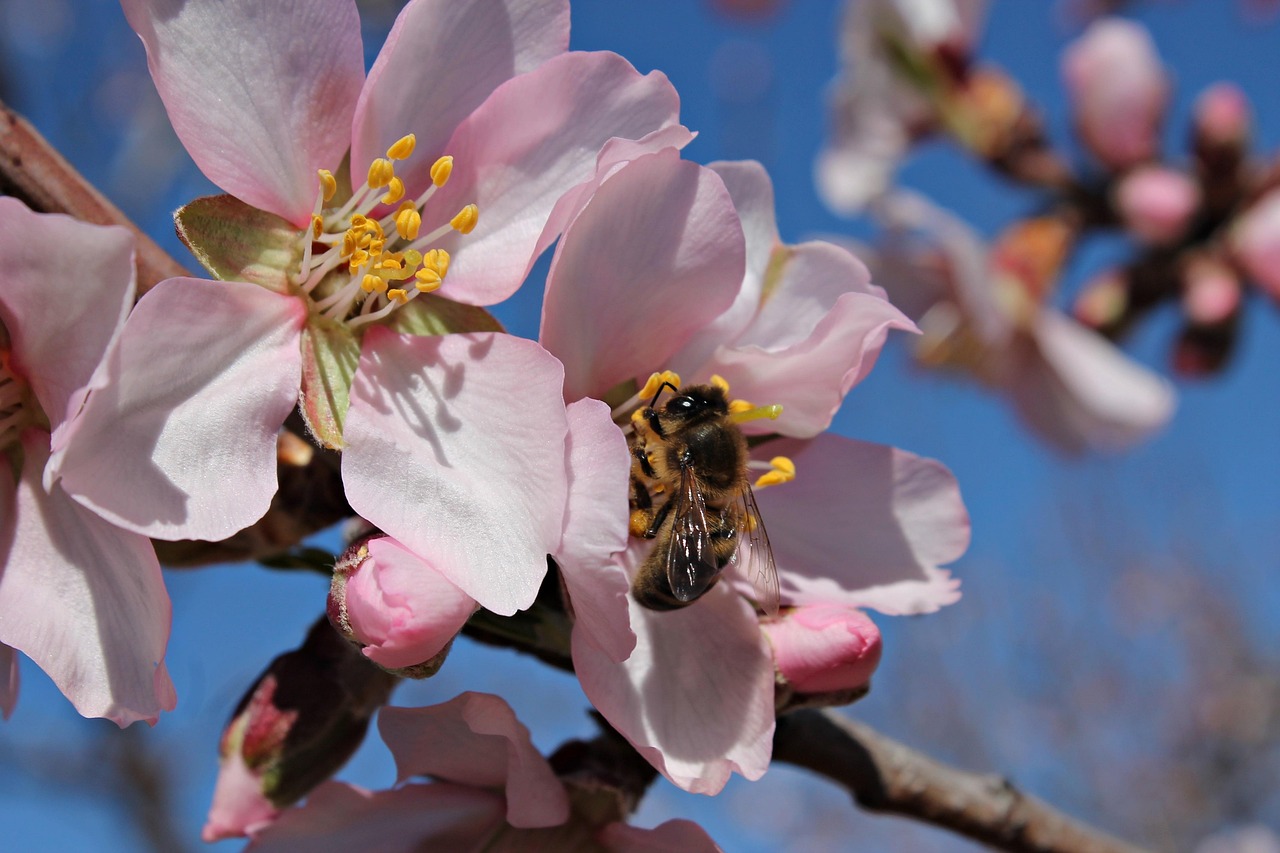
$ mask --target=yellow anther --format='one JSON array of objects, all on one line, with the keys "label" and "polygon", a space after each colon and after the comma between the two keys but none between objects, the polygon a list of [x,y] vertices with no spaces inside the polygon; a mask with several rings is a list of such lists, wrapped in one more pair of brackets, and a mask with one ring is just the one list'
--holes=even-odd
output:
[{"label": "yellow anther", "polygon": [[454,157],[446,155],[436,160],[432,166],[430,171],[430,175],[434,185],[438,187],[443,185],[448,181],[453,169]]},{"label": "yellow anther", "polygon": [[386,150],[387,157],[392,160],[404,160],[411,156],[416,146],[416,136],[411,133],[402,137]]},{"label": "yellow anther", "polygon": [[389,183],[387,192],[380,201],[384,204],[393,204],[399,201],[404,196],[405,188],[402,180],[398,177],[392,177]]},{"label": "yellow anther", "polygon": [[729,383],[723,377],[718,374],[713,374],[710,378],[710,384],[721,389],[726,395],[729,393]]},{"label": "yellow anther", "polygon": [[771,470],[761,475],[754,484],[757,489],[789,482],[795,479],[796,471],[795,465],[788,457],[778,456],[770,460]]},{"label": "yellow anther", "polygon": [[371,258],[368,252],[361,249],[357,249],[351,255],[348,265],[350,272],[354,272],[369,262]]},{"label": "yellow anther", "polygon": [[394,176],[394,167],[391,161],[381,158],[377,158],[370,164],[367,177],[367,183],[371,188],[379,189],[388,185]]},{"label": "yellow anther", "polygon": [[469,204],[462,209],[450,222],[451,227],[463,234],[469,234],[475,227],[478,221],[478,207],[474,204]]},{"label": "yellow anther", "polygon": [[386,288],[386,283],[379,277],[372,274],[365,274],[362,279],[361,284],[362,290],[367,293],[371,293]]},{"label": "yellow anther", "polygon": [[353,255],[357,250],[357,244],[356,237],[352,231],[344,232],[341,253],[341,257],[347,257]]},{"label": "yellow anther", "polygon": [[755,407],[748,401],[740,399],[735,399],[730,401],[729,406],[729,410],[731,414],[738,414],[749,411]]},{"label": "yellow anther", "polygon": [[312,218],[312,226],[311,230],[313,235],[313,239],[318,239],[324,232],[324,228],[323,217],[315,214]]},{"label": "yellow anther", "polygon": [[779,471],[791,478],[794,478],[796,471],[796,467],[793,461],[789,457],[781,456],[776,456],[769,460],[770,467]]},{"label": "yellow anther", "polygon": [[407,303],[408,299],[408,294],[404,289],[396,288],[387,291],[387,297],[401,304]]},{"label": "yellow anther", "polygon": [[783,408],[780,404],[772,404],[774,405],[754,407],[740,412],[735,412],[731,410],[730,419],[732,423],[739,424],[745,422],[764,418],[777,419],[782,412]]},{"label": "yellow anther", "polygon": [[350,223],[350,230],[357,232],[361,232],[368,227],[370,220],[362,214],[356,213],[351,216]]},{"label": "yellow anther", "polygon": [[416,284],[417,289],[422,292],[431,292],[440,288],[442,284],[441,277],[433,270],[426,268],[418,270],[415,274]]},{"label": "yellow anther", "polygon": [[396,232],[405,240],[413,240],[417,238],[421,225],[421,214],[414,208],[410,207],[402,210],[396,214],[395,219]]},{"label": "yellow anther", "polygon": [[643,400],[648,400],[653,398],[664,384],[669,384],[677,388],[682,384],[679,375],[669,370],[665,370],[651,375],[637,396]]},{"label": "yellow anther", "polygon": [[377,265],[377,269],[388,270],[400,270],[404,267],[399,259],[392,255],[384,255],[382,259]]},{"label": "yellow anther", "polygon": [[447,273],[451,259],[449,254],[446,250],[437,248],[429,251],[422,259],[423,265],[433,270],[443,279]]},{"label": "yellow anther", "polygon": [[336,193],[337,187],[336,179],[330,171],[325,169],[319,169],[318,175],[322,191],[322,197],[325,202],[330,201]]}]

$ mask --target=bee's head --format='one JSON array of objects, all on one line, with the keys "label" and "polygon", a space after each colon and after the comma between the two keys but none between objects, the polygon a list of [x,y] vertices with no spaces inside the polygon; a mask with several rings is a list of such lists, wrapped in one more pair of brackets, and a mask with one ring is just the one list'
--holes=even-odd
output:
[{"label": "bee's head", "polygon": [[683,427],[727,416],[729,411],[728,399],[723,389],[716,385],[707,384],[688,386],[683,388],[663,405],[662,412],[666,419],[674,421]]}]

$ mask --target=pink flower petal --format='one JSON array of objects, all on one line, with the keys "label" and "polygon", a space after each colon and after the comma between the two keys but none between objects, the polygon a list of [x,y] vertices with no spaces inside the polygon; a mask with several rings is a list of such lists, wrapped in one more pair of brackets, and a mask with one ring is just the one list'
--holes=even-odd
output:
[{"label": "pink flower petal", "polygon": [[351,120],[365,75],[359,19],[354,0],[275,0],[269,4],[247,0],[122,0],[126,16],[146,46],[150,71],[176,132],[203,173],[218,186],[252,206],[274,213],[300,226],[307,223],[318,192],[316,172],[320,167],[336,170],[349,144]]},{"label": "pink flower petal", "polygon": [[757,490],[756,498],[770,537],[780,573],[783,601],[796,604],[840,603],[898,615],[932,612],[959,599],[959,585],[941,565],[957,560],[967,548],[970,534],[969,519],[954,478],[943,465],[894,448],[823,434],[809,441],[785,440],[768,443],[760,452],[791,457],[798,471],[794,482]]},{"label": "pink flower petal", "polygon": [[568,228],[558,246],[548,276],[540,340],[566,364],[566,400],[602,395],[620,381],[645,376],[668,365],[663,363],[697,331],[730,307],[745,273],[743,235],[724,184],[714,172],[682,160],[670,149],[631,161],[607,180]]},{"label": "pink flower petal", "polygon": [[[471,304],[492,304],[506,298],[519,287],[541,250],[556,236],[544,230],[554,206],[564,193],[592,178],[600,148],[613,138],[639,138],[676,124],[680,100],[667,78],[658,71],[642,76],[624,58],[612,53],[569,53],[546,62],[542,67],[505,83],[463,123],[441,151],[456,157],[452,177],[424,209],[424,229],[444,224],[467,203],[477,203],[480,214],[476,230],[465,236],[453,233],[438,243],[453,255],[446,287],[449,297]],[[407,186],[424,185],[431,157],[414,157],[419,176],[406,175]]]},{"label": "pink flower petal", "polygon": [[134,299],[133,237],[124,228],[89,225],[62,215],[35,214],[15,198],[0,197],[0,257],[4,257],[3,285],[0,289],[0,319],[8,333],[14,365],[29,384],[56,433],[66,419],[80,410],[92,376],[131,307]]},{"label": "pink flower petal", "polygon": [[304,806],[284,811],[275,822],[256,832],[245,853],[379,853],[404,853],[411,850],[473,850],[502,823],[503,798],[481,789],[445,784],[409,785],[391,790],[371,792],[338,782],[328,782],[313,790]]},{"label": "pink flower petal", "polygon": [[693,793],[718,794],[734,771],[753,781],[763,775],[769,763],[774,722],[774,671],[769,647],[758,626],[753,609],[724,582],[683,610],[661,613],[644,609],[631,601],[631,623],[637,637],[636,649],[626,663],[616,663],[576,631],[573,637],[573,661],[585,693],[613,727],[674,784]]},{"label": "pink flower petal", "polygon": [[241,282],[216,282],[182,278],[163,282],[139,301],[103,367],[106,384],[91,396],[79,418],[56,448],[47,481],[60,476],[67,493],[119,526],[161,539],[222,539],[261,518],[276,490],[276,446],[278,430],[296,402],[300,372],[299,336],[306,312],[300,300]]},{"label": "pink flower petal", "polygon": [[354,510],[431,564],[478,603],[497,614],[508,615],[531,604],[546,570],[546,556],[559,547],[567,491],[564,455],[567,424],[562,394],[563,367],[537,344],[502,334],[480,333],[429,338],[398,335],[376,327],[366,334],[344,432],[347,443],[341,466],[347,495]]},{"label": "pink flower petal", "polygon": [[201,839],[208,843],[224,839],[250,835],[267,826],[281,812],[263,792],[263,781],[261,769],[256,773],[247,766],[241,750],[235,749],[221,759],[210,810],[201,833]]},{"label": "pink flower petal", "polygon": [[567,49],[569,38],[569,0],[412,0],[403,8],[374,63],[356,109],[352,137],[352,175],[364,175],[373,159],[383,157],[388,146],[407,133],[415,133],[419,152],[424,152],[426,169],[444,151],[444,144],[457,126],[483,102],[495,88],[511,78],[528,72]]},{"label": "pink flower petal", "polygon": [[19,693],[20,679],[20,674],[17,651],[6,645],[0,643],[0,712],[5,720],[9,719],[16,705]]},{"label": "pink flower petal", "polygon": [[804,694],[828,693],[858,689],[867,685],[880,660],[882,649],[880,630],[859,609],[845,606],[820,604],[785,610],[779,618],[762,622],[762,628],[769,637],[778,671],[795,690]]},{"label": "pink flower petal", "polygon": [[646,829],[621,823],[614,823],[607,826],[599,833],[599,840],[613,853],[720,853],[721,849],[699,825],[687,820],[674,818],[652,829]]},{"label": "pink flower petal", "polygon": [[378,730],[396,758],[398,782],[420,775],[481,787],[502,787],[506,791],[508,823],[517,827],[540,827],[560,825],[569,818],[569,798],[551,767],[533,745],[526,727],[518,721],[507,702],[496,695],[467,692],[446,703],[420,709],[386,707],[379,713]]},{"label": "pink flower petal", "polygon": [[[733,395],[763,405],[778,403],[784,405],[780,418],[761,427],[766,430],[797,437],[809,437],[825,430],[848,391],[871,371],[890,329],[915,330],[914,324],[885,298],[869,292],[869,275],[864,265],[845,250],[827,243],[813,242],[783,249],[788,255],[770,295],[749,327],[730,345],[721,347],[695,373],[700,377],[718,373],[729,382]],[[684,368],[683,356],[674,360],[678,370]]]},{"label": "pink flower petal", "polygon": [[1020,413],[1042,434],[1066,450],[1077,451],[1089,448],[1119,450],[1142,441],[1167,424],[1176,406],[1176,395],[1168,381],[1134,361],[1103,337],[1055,311],[1041,311],[1035,326],[1036,351],[1016,360],[1009,388]]},{"label": "pink flower petal", "polygon": [[145,537],[118,529],[70,499],[56,483],[48,494],[41,485],[41,472],[48,459],[48,433],[32,429],[22,435],[25,463],[10,515],[13,530],[0,575],[0,642],[23,652],[41,667],[83,715],[109,718],[122,727],[138,720],[156,721],[161,710],[172,710],[177,699],[163,660],[170,628],[170,605],[153,549]]},{"label": "pink flower petal", "polygon": [[388,536],[368,542],[369,557],[347,582],[345,599],[348,617],[356,639],[365,645],[364,654],[381,666],[393,669],[415,666],[433,658],[453,639],[476,609],[476,603],[431,566]]},{"label": "pink flower petal", "polygon": [[612,422],[607,404],[588,398],[572,403],[567,409],[569,429],[568,440],[569,502],[566,511],[563,537],[555,556],[570,596],[575,621],[574,631],[586,631],[594,644],[615,661],[624,661],[635,646],[635,636],[629,627],[627,598],[629,587],[627,575],[614,558],[628,546],[629,490],[631,456],[621,430]]}]

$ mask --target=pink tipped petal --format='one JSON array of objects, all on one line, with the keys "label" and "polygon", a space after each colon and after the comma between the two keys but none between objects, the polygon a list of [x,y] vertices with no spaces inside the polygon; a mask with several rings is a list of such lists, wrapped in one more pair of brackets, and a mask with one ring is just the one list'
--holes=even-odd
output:
[{"label": "pink tipped petal", "polygon": [[58,484],[47,493],[41,484],[41,472],[48,458],[48,433],[30,429],[21,436],[25,462],[15,498],[13,536],[0,573],[0,642],[23,652],[42,668],[83,716],[109,718],[122,727],[141,719],[154,724],[161,710],[172,710],[177,700],[163,660],[170,628],[170,605],[155,555],[146,537],[118,529],[70,499]]},{"label": "pink tipped petal", "polygon": [[264,783],[260,770],[257,774],[246,765],[241,750],[235,748],[222,758],[209,813],[201,833],[201,839],[208,843],[224,839],[243,837],[267,826],[281,812],[262,791]]},{"label": "pink tipped petal", "polygon": [[19,693],[20,677],[18,654],[13,648],[0,643],[0,712],[5,720],[9,719],[16,705]]},{"label": "pink tipped petal", "polygon": [[880,660],[882,649],[880,631],[858,608],[821,604],[785,610],[780,618],[762,622],[762,627],[769,637],[779,673],[798,692],[808,694],[839,692],[862,688],[867,685]]},{"label": "pink tipped petal", "polygon": [[57,451],[47,480],[60,475],[68,494],[120,526],[155,538],[220,540],[254,522],[264,514],[276,489],[276,447],[279,428],[296,402],[301,368],[299,342],[305,311],[300,300],[244,283],[172,278],[141,298],[103,366],[107,384],[92,394],[77,424]]},{"label": "pink tipped petal", "polygon": [[507,702],[495,695],[467,692],[442,705],[414,709],[385,707],[379,715],[379,731],[395,757],[399,782],[421,774],[473,786],[505,788],[507,803],[507,821],[513,826],[527,828],[559,825],[569,818],[569,798],[551,767],[533,745],[526,727],[519,722]]},{"label": "pink tipped petal", "polygon": [[969,519],[953,475],[941,464],[894,448],[825,434],[808,441],[785,440],[767,443],[764,454],[789,456],[796,465],[796,481],[755,491],[756,499],[769,532],[780,573],[783,601],[795,604],[839,604],[872,608],[894,616],[932,612],[959,599],[959,583],[938,566],[957,560],[967,548],[970,535]]},{"label": "pink tipped petal", "polygon": [[1053,311],[1042,311],[1036,323],[1035,340],[1039,352],[1015,362],[1019,369],[1011,381],[1011,392],[1021,414],[1040,432],[1068,451],[1088,449],[1119,450],[1143,441],[1167,423],[1176,405],[1176,394],[1168,381],[1134,361],[1100,335]]},{"label": "pink tipped petal", "polygon": [[366,334],[344,432],[347,445],[341,464],[347,496],[354,510],[427,561],[485,608],[506,616],[531,605],[546,570],[546,556],[559,547],[567,491],[564,453],[567,424],[562,394],[563,367],[536,343],[501,334],[482,333],[433,337],[401,336],[376,327]]},{"label": "pink tipped petal", "polygon": [[702,374],[720,373],[730,384],[733,395],[760,405],[783,404],[781,418],[766,425],[767,430],[798,437],[811,437],[825,429],[847,393],[871,371],[890,329],[915,330],[914,324],[885,298],[868,292],[870,277],[864,265],[845,250],[827,243],[813,242],[781,250],[788,254],[771,295],[747,330],[730,346],[719,347],[698,372]]},{"label": "pink tipped petal", "polygon": [[352,631],[357,639],[366,645],[365,655],[383,667],[395,669],[415,666],[433,658],[453,639],[476,609],[476,603],[432,567],[389,536],[368,542],[370,558],[347,582],[345,601]]},{"label": "pink tipped petal", "polygon": [[594,643],[616,662],[627,659],[635,645],[635,636],[629,627],[627,598],[629,582],[625,572],[613,558],[628,547],[628,494],[631,458],[624,435],[611,420],[608,405],[588,397],[567,406],[568,434],[569,501],[564,522],[564,534],[555,557],[569,592],[577,631],[586,631]]},{"label": "pink tipped petal", "polygon": [[622,823],[614,823],[606,826],[597,837],[611,853],[718,853],[722,850],[701,827],[691,821],[674,818],[652,829],[646,829]]},{"label": "pink tipped petal", "polygon": [[[453,254],[446,289],[452,299],[485,306],[505,299],[520,286],[538,254],[556,235],[545,232],[547,221],[561,195],[592,178],[601,147],[614,138],[639,138],[676,124],[680,99],[667,78],[658,71],[642,76],[623,58],[610,52],[565,54],[503,85],[459,127],[442,152],[455,156],[454,173],[425,209],[424,228],[443,224],[467,203],[479,206],[479,223],[469,235],[453,234],[438,243]],[[431,164],[431,157],[415,158],[420,178],[407,177],[406,185],[426,184],[422,174]]]},{"label": "pink tipped petal", "polygon": [[625,663],[617,664],[576,632],[573,638],[573,661],[584,690],[599,711],[648,761],[673,783],[692,793],[716,794],[723,788],[732,771],[754,780],[763,775],[769,763],[774,722],[774,669],[769,649],[750,606],[726,584],[719,584],[688,608],[664,613],[647,610],[631,601],[631,623],[638,637],[635,651]]},{"label": "pink tipped petal", "polygon": [[446,153],[443,147],[456,127],[484,101],[494,89],[511,78],[530,71],[569,47],[569,0],[412,0],[403,8],[372,67],[356,108],[352,136],[352,174],[364,175],[373,159],[385,156],[386,149],[404,134],[414,133],[428,168],[433,158]]},{"label": "pink tipped petal", "polygon": [[0,198],[0,256],[5,260],[0,276],[0,319],[8,332],[15,369],[26,379],[55,431],[80,408],[94,372],[128,312],[134,299],[133,237],[124,228],[89,225],[62,215],[35,214],[15,198]]},{"label": "pink tipped petal", "polygon": [[245,853],[403,853],[414,850],[475,850],[502,824],[503,798],[481,789],[446,784],[410,785],[391,790],[371,792],[339,782],[328,782],[316,788],[302,807],[285,810],[271,825],[256,831]]},{"label": "pink tipped petal", "polygon": [[308,220],[318,192],[316,172],[320,167],[336,170],[349,143],[351,120],[364,78],[363,52],[355,0],[274,0],[268,4],[251,0],[122,0],[126,16],[146,46],[150,71],[176,133],[207,178],[242,201],[303,226]]},{"label": "pink tipped petal", "polygon": [[668,150],[632,161],[607,180],[562,236],[549,272],[543,310],[541,341],[566,364],[566,400],[602,395],[616,384],[664,368],[666,360],[696,332],[730,307],[745,273],[743,234],[722,181],[714,172],[678,158],[677,152]]}]

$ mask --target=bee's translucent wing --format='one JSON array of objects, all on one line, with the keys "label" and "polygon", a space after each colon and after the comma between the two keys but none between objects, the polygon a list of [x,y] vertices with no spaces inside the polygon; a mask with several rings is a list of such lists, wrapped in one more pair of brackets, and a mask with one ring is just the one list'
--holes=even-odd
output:
[{"label": "bee's translucent wing", "polygon": [[[756,598],[757,606],[768,615],[775,616],[779,610],[780,586],[776,564],[767,533],[751,488],[747,484],[742,490],[739,501],[740,513],[739,547],[733,561],[739,565],[743,576],[751,582]],[[742,553],[744,542],[747,553],[744,560]]]},{"label": "bee's translucent wing", "polygon": [[692,466],[684,466],[681,470],[680,482],[675,494],[669,499],[675,501],[672,513],[670,540],[666,563],[667,579],[674,597],[683,602],[693,601],[702,595],[715,578],[718,572],[706,507]]}]

